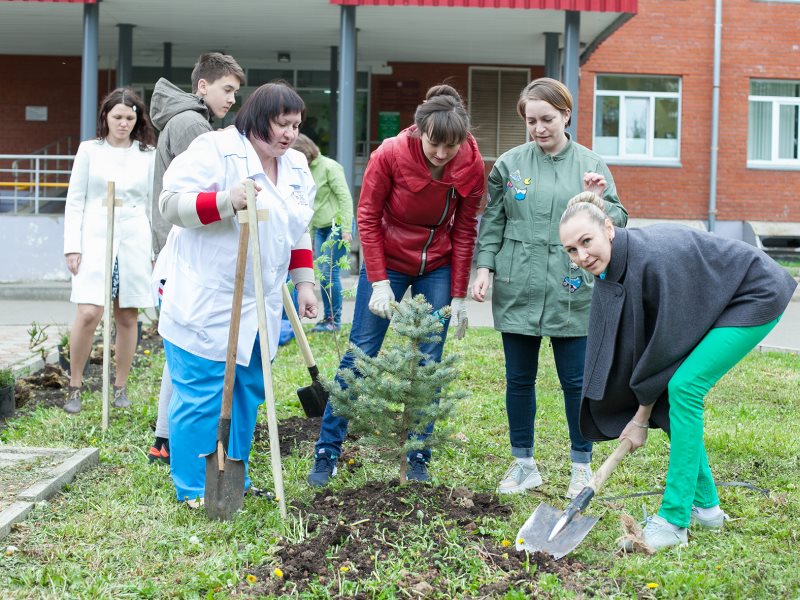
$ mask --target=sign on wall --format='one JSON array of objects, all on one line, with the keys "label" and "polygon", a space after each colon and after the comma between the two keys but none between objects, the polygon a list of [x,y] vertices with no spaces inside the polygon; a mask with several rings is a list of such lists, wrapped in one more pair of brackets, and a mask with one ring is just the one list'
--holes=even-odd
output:
[{"label": "sign on wall", "polygon": [[400,115],[399,111],[378,111],[378,139],[381,140],[396,136],[400,131]]},{"label": "sign on wall", "polygon": [[48,121],[48,106],[34,106],[30,105],[25,107],[25,121]]}]

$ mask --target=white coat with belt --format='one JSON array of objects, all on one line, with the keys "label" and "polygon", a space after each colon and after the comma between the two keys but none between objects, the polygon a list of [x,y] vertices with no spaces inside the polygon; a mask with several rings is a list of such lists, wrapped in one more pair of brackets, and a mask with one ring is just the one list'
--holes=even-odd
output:
[{"label": "white coat with belt", "polygon": [[[164,202],[179,195],[225,192],[247,177],[263,189],[257,195],[257,208],[268,210],[268,220],[258,223],[269,342],[271,358],[276,354],[282,308],[281,286],[286,280],[292,248],[303,238],[313,214],[313,202],[316,189],[305,158],[300,152],[290,149],[278,159],[277,186],[267,179],[252,143],[232,126],[224,130],[206,133],[195,139],[187,150],[174,159],[165,173],[160,201],[163,215]],[[212,361],[224,361],[226,354],[239,232],[239,225],[226,195],[218,194],[215,216],[210,220],[198,214],[193,227],[174,226],[156,264],[154,280],[166,279],[159,322],[159,332],[166,340],[192,354]],[[258,326],[254,290],[252,258],[248,252],[236,363],[249,366]]]},{"label": "white coat with belt", "polygon": [[150,211],[155,153],[153,147],[143,152],[135,140],[129,148],[113,147],[103,140],[90,140],[81,142],[73,164],[65,206],[64,241],[64,254],[81,253],[81,260],[77,274],[72,277],[71,302],[102,306],[104,302],[107,213],[107,182],[115,181],[115,197],[123,205],[115,207],[115,219],[112,262],[118,260],[120,281],[119,298],[120,308],[146,308],[154,306],[150,286],[152,259],[151,243],[147,241],[150,234]]}]

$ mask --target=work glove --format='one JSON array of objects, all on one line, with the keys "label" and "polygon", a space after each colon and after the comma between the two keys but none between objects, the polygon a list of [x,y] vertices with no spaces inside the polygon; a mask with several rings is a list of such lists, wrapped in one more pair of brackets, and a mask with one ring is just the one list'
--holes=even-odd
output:
[{"label": "work glove", "polygon": [[460,297],[452,298],[451,307],[451,313],[450,330],[454,332],[455,339],[459,340],[464,338],[468,325],[468,317],[466,305],[466,298]]},{"label": "work glove", "polygon": [[391,319],[391,303],[395,301],[395,297],[389,280],[382,280],[372,283],[372,294],[368,306],[370,311],[377,316],[387,319]]}]

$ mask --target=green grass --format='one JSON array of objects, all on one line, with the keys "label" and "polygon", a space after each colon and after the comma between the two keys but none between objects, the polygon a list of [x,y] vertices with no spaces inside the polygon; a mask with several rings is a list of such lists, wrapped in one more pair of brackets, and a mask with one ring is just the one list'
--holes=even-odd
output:
[{"label": "green grass", "polygon": [[776,261],[782,266],[794,277],[800,277],[800,260],[794,260],[780,259]]},{"label": "green grass", "polygon": [[[10,556],[0,555],[0,589],[4,598],[219,598],[248,595],[245,577],[261,566],[277,567],[275,546],[306,538],[306,524],[294,509],[283,522],[275,505],[247,498],[244,511],[229,523],[212,522],[176,503],[168,471],[148,464],[145,451],[151,441],[163,357],[155,355],[133,373],[129,388],[134,407],[121,414],[112,410],[111,428],[101,433],[99,393],[89,398],[81,415],[69,416],[59,409],[41,409],[12,421],[0,435],[2,443],[35,446],[99,446],[101,465],[77,478],[63,493],[40,506],[0,544],[19,548]],[[614,551],[623,511],[640,518],[643,504],[650,513],[658,510],[658,495],[608,502],[594,501],[588,511],[603,517],[570,556],[585,567],[563,578],[547,572],[531,576],[538,597],[689,598],[800,598],[797,550],[800,535],[797,475],[800,470],[800,361],[797,355],[752,353],[708,395],[706,415],[706,439],[710,462],[718,480],[748,482],[771,491],[768,497],[742,487],[720,488],[723,507],[733,518],[723,533],[692,532],[688,548],[668,550],[655,556],[620,556]],[[449,424],[467,440],[435,452],[431,470],[436,484],[491,492],[510,462],[504,395],[503,353],[498,333],[487,329],[472,329],[463,342],[448,342],[447,351],[463,354],[463,373],[459,384],[471,394]],[[390,539],[394,551],[370,573],[348,574],[311,583],[304,597],[348,596],[358,593],[377,598],[410,598],[409,582],[427,581],[439,599],[473,596],[481,585],[502,579],[504,574],[482,559],[478,543],[452,524],[433,519]],[[537,460],[546,483],[531,494],[507,498],[514,511],[510,519],[486,519],[479,524],[490,545],[513,539],[520,525],[541,501],[564,507],[563,493],[569,480],[568,440],[563,404],[549,346],[543,345],[538,383]],[[601,494],[612,496],[654,490],[663,486],[669,442],[661,432],[652,433],[646,448],[625,459]],[[308,376],[295,343],[281,350],[274,366],[279,419],[303,414],[294,391]],[[304,481],[311,464],[311,447],[283,459],[286,495],[290,502],[307,502],[313,494]],[[396,467],[365,460],[363,468],[337,476],[332,492],[370,480],[396,477]],[[330,336],[310,335],[317,361],[330,376],[338,363]],[[258,443],[251,458],[251,475],[259,486],[270,487],[268,447]],[[612,451],[614,443],[596,445],[596,466]],[[527,598],[523,585],[503,598]],[[267,422],[263,408],[258,417]]]}]

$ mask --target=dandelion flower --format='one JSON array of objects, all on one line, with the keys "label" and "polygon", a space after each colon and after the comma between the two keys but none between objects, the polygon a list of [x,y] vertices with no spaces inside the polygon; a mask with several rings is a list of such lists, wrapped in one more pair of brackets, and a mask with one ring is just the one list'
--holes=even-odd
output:
[{"label": "dandelion flower", "polygon": [[508,553],[504,553],[501,555],[503,559],[508,559],[509,557]]},{"label": "dandelion flower", "polygon": [[651,589],[655,589],[659,587],[659,584],[655,582],[648,582],[646,585],[647,588]]},{"label": "dandelion flower", "polygon": [[150,355],[151,353],[152,352],[148,349],[144,349],[146,350],[143,350],[143,354],[146,355]]},{"label": "dandelion flower", "polygon": [[282,570],[280,568],[276,567],[273,571],[274,576],[277,578],[283,578],[284,574]]},{"label": "dandelion flower", "polygon": [[348,465],[352,465],[355,464],[355,460],[351,458],[351,459],[348,460]]},{"label": "dandelion flower", "polygon": [[525,541],[524,538],[520,537],[515,541],[520,545],[524,545]]},{"label": "dandelion flower", "polygon": [[252,574],[248,574],[246,577],[247,582],[251,584],[253,584],[257,581],[257,577],[256,576]]},{"label": "dandelion flower", "polygon": [[341,566],[340,569],[341,572],[345,573],[349,571],[350,569],[349,567],[345,566]]},{"label": "dandelion flower", "polygon": [[500,542],[502,546],[507,548],[507,547],[511,546],[511,541],[506,539],[504,539]]},{"label": "dandelion flower", "polygon": [[200,544],[200,540],[197,535],[192,535],[189,539],[189,543],[193,544],[194,545]]}]

